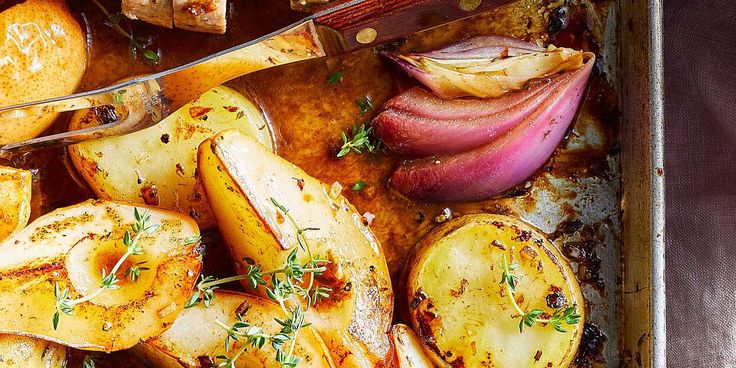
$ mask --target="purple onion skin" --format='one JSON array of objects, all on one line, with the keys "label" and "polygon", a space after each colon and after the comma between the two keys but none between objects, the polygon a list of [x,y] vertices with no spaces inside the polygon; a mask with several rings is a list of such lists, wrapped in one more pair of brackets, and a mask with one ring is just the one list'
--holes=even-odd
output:
[{"label": "purple onion skin", "polygon": [[563,75],[532,82],[529,88],[518,92],[512,92],[496,99],[459,99],[447,101],[440,98],[428,91],[417,87],[404,92],[386,103],[383,110],[373,121],[374,130],[383,143],[392,151],[415,157],[466,151],[486,144],[509,130],[535,111],[561,84]]},{"label": "purple onion skin", "polygon": [[[535,52],[542,52],[546,49],[535,44],[511,37],[492,35],[486,36],[475,36],[440,49],[423,53],[413,53],[408,55],[427,57],[437,59],[473,59],[478,58],[491,60],[496,58],[513,56]],[[426,86],[432,87],[440,84],[437,80],[437,76],[425,72],[402,59],[398,53],[387,52],[382,54],[392,60],[403,69],[411,76],[419,81]],[[434,90],[438,95],[442,95],[442,90]]]},{"label": "purple onion skin", "polygon": [[563,74],[562,86],[556,89],[547,100],[522,122],[494,141],[481,147],[461,153],[411,160],[402,163],[390,178],[389,186],[416,201],[424,202],[473,201],[487,199],[501,193],[523,182],[544,165],[564,137],[574,117],[583,94],[594,62],[594,57],[590,57],[581,68]]},{"label": "purple onion skin", "polygon": [[466,39],[438,50],[422,53],[413,54],[439,59],[451,59],[484,58],[493,59],[502,56],[512,56],[534,52],[542,52],[546,49],[535,44],[511,37],[494,35],[487,36],[477,36]]}]

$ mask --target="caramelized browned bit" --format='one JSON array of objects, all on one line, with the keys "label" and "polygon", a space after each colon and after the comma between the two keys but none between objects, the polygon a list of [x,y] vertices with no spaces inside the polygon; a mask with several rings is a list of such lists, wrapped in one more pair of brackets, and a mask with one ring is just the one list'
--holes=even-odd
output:
[{"label": "caramelized browned bit", "polygon": [[235,311],[236,315],[243,316],[251,309],[252,305],[248,300],[245,300]]},{"label": "caramelized browned bit", "polygon": [[579,367],[596,367],[605,362],[605,358],[603,355],[604,346],[607,339],[606,335],[593,323],[586,323],[583,330],[583,334],[578,352],[574,361],[574,364]]},{"label": "caramelized browned bit", "polygon": [[227,6],[227,0],[173,0],[173,15],[174,25],[179,28],[200,32],[204,32],[221,34],[225,33],[227,22],[226,16]]},{"label": "caramelized browned bit", "polygon": [[466,288],[468,285],[468,280],[464,278],[463,278],[460,283],[459,288],[456,290],[450,290],[450,294],[454,297],[459,297],[465,292]]},{"label": "caramelized browned bit", "polygon": [[189,114],[192,119],[197,119],[206,120],[206,114],[213,110],[213,108],[209,107],[208,107],[193,106],[189,108]]},{"label": "caramelized browned bit", "polygon": [[151,184],[140,189],[140,191],[145,204],[154,206],[158,206],[160,202],[160,199],[158,194],[158,190],[155,184]]},{"label": "caramelized browned bit", "polygon": [[504,251],[508,248],[506,246],[501,243],[497,240],[493,240],[491,243],[491,245],[501,250],[505,250]]},{"label": "caramelized browned bit", "polygon": [[535,250],[531,247],[527,245],[521,249],[519,253],[522,259],[528,260],[532,260],[536,258],[538,254],[536,250]]},{"label": "caramelized browned bit", "polygon": [[215,4],[211,1],[188,1],[182,8],[183,11],[193,16],[199,16],[205,13],[210,12],[215,10]]},{"label": "caramelized browned bit", "polygon": [[213,368],[217,366],[214,360],[211,356],[200,356],[197,358],[201,368]]},{"label": "caramelized browned bit", "polygon": [[561,308],[567,305],[567,301],[564,294],[560,288],[553,285],[550,288],[550,293],[546,297],[546,302],[548,307],[556,309],[557,308]]}]

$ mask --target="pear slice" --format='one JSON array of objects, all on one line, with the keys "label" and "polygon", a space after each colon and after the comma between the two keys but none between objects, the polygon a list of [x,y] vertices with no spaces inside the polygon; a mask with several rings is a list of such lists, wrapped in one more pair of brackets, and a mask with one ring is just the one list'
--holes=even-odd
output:
[{"label": "pear slice", "polygon": [[31,187],[32,185],[31,181],[32,175],[30,171],[0,166],[0,241],[23,228],[26,224],[30,216]]},{"label": "pear slice", "polygon": [[48,368],[60,368],[66,366],[67,356],[67,348],[59,344],[39,339],[31,338],[23,336],[11,335],[2,335],[0,338],[0,366],[5,367],[12,367],[25,368],[29,367]]},{"label": "pear slice", "polygon": [[[260,265],[263,270],[281,268],[293,247],[297,246],[297,229],[274,204],[273,199],[287,209],[289,214],[300,228],[315,228],[303,233],[313,252],[330,261],[324,275],[316,277],[316,285],[332,289],[328,298],[317,303],[309,312],[307,319],[323,338],[338,366],[370,367],[385,364],[392,354],[389,335],[393,308],[393,292],[386,263],[381,246],[369,228],[367,222],[339,192],[312,177],[291,163],[274,154],[261,144],[237,131],[225,131],[204,142],[199,149],[198,171],[206,194],[224,237],[228,243],[239,273],[244,273],[248,259]],[[308,259],[306,252],[300,251],[298,260],[304,264]],[[259,288],[260,295],[265,295],[263,288]]]},{"label": "pear slice", "polygon": [[[115,202],[87,201],[74,206],[58,209],[36,220],[23,230],[0,244],[0,295],[4,296],[0,308],[0,332],[37,337],[88,350],[113,351],[128,348],[143,340],[159,334],[171,325],[188,298],[201,267],[201,247],[198,241],[199,231],[195,222],[185,215],[148,207],[151,224],[159,224],[160,228],[155,232],[142,236],[138,245],[142,246],[145,253],[128,257],[117,274],[119,281],[117,290],[107,289],[87,302],[78,303],[73,310],[73,315],[62,314],[57,330],[52,323],[56,310],[55,283],[60,290],[69,289],[68,297],[74,299],[92,294],[101,286],[103,269],[111,270],[127,249],[122,243],[124,233],[135,223],[134,206]],[[138,279],[134,282],[123,276],[123,271],[139,262],[144,262],[148,270],[142,271]]]},{"label": "pear slice", "polygon": [[411,329],[407,326],[403,324],[396,324],[392,329],[392,336],[396,353],[396,366],[399,368],[433,368],[434,364],[425,354],[423,350],[422,344]]},{"label": "pear slice", "polygon": [[[22,229],[26,224],[30,216],[31,184],[32,175],[30,171],[0,166],[0,241]],[[0,365],[8,367],[62,367],[66,360],[66,347],[55,343],[28,337],[13,335],[0,335]]]},{"label": "pear slice", "polygon": [[[227,355],[223,344],[228,333],[214,322],[219,320],[229,326],[238,321],[237,314],[241,315],[243,320],[262,329],[267,334],[279,333],[281,327],[273,318],[282,318],[282,311],[277,304],[257,296],[222,290],[216,292],[216,301],[208,309],[202,304],[183,310],[169,330],[134,348],[140,353],[156,368],[194,368],[215,366],[219,355]],[[306,326],[305,331],[300,334],[293,354],[301,358],[299,368],[325,368],[334,367],[329,352],[317,332]],[[269,343],[258,349],[249,349],[237,360],[236,368],[253,367],[280,368],[274,357],[276,352]]]},{"label": "pear slice", "polygon": [[[197,148],[204,140],[225,129],[237,129],[256,138],[265,145],[274,147],[268,123],[263,113],[254,101],[232,89],[218,85],[194,100],[188,103],[154,126],[131,134],[94,140],[70,146],[69,155],[77,171],[99,198],[152,205],[188,214],[197,221],[201,229],[214,228],[215,222],[208,204],[196,182]],[[78,110],[71,118],[69,129],[83,129],[103,124],[95,109]]]}]

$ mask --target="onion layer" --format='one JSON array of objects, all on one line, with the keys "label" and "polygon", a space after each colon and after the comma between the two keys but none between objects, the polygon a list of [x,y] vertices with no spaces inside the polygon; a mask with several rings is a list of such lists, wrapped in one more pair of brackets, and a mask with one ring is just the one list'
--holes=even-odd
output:
[{"label": "onion layer", "polygon": [[583,52],[567,48],[558,48],[551,46],[546,49],[514,38],[497,36],[477,36],[439,50],[426,53],[401,54],[391,53],[386,54],[407,72],[441,97],[448,99],[466,96],[471,96],[483,98],[500,96],[510,91],[519,90],[531,79],[549,76],[559,72],[579,69],[583,62]]},{"label": "onion layer", "polygon": [[[389,182],[389,186],[415,200],[432,202],[449,201],[468,201],[485,199],[503,192],[521,183],[536,172],[547,160],[564,137],[567,130],[575,115],[595,59],[593,54],[585,53],[586,60],[582,67],[574,71],[562,74],[541,87],[550,90],[543,102],[500,137],[480,147],[460,153],[433,156],[404,162],[394,173]],[[449,110],[439,108],[434,112],[435,116],[448,116]],[[466,103],[461,100],[446,103]],[[460,113],[451,116],[465,116]]]},{"label": "onion layer", "polygon": [[455,153],[469,150],[485,144],[500,136],[532,114],[562,83],[564,78],[561,74],[548,79],[533,81],[527,89],[507,94],[497,99],[467,99],[443,100],[432,93],[421,88],[413,88],[395,97],[384,105],[384,109],[373,121],[374,132],[390,150],[408,155],[420,157],[436,154]]}]

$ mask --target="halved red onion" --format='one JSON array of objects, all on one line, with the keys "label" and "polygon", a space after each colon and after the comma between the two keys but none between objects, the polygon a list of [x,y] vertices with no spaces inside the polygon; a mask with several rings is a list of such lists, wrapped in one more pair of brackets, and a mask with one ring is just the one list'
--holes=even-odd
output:
[{"label": "halved red onion", "polygon": [[595,59],[593,54],[586,53],[586,60],[583,66],[577,70],[563,74],[559,84],[541,105],[521,122],[499,138],[481,147],[465,152],[406,161],[396,170],[390,179],[389,186],[415,200],[431,202],[452,201],[468,201],[485,199],[501,193],[521,183],[535,173],[549,158],[563,138],[574,117],[582,96]]},{"label": "halved red onion", "polygon": [[499,36],[478,36],[433,52],[404,54],[390,53],[385,54],[407,72],[441,97],[448,99],[466,96],[473,96],[483,98],[500,96],[510,91],[522,89],[529,80],[549,76],[560,72],[578,69],[583,63],[583,52],[567,48],[557,48],[551,45],[546,49],[514,38]]},{"label": "halved red onion", "polygon": [[373,121],[374,132],[387,147],[393,151],[417,157],[438,154],[461,152],[481,146],[500,136],[535,111],[562,83],[563,75],[557,76],[531,82],[527,89],[507,94],[497,99],[468,99],[444,100],[430,92],[417,87],[400,94],[384,104],[384,109]]}]

